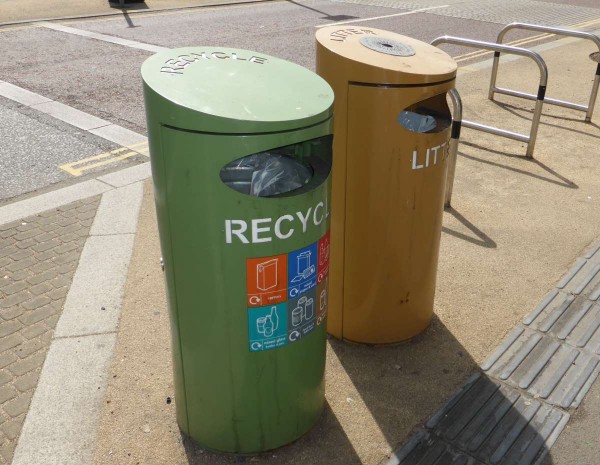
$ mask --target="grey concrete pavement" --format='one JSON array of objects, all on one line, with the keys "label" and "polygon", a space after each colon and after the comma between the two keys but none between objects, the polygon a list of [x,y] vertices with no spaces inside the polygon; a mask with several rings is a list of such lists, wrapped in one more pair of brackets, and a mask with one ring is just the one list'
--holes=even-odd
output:
[{"label": "grey concrete pavement", "polygon": [[147,151],[147,138],[142,135],[79,110],[4,81],[0,81],[0,97],[4,105],[0,109],[4,114],[5,125],[1,128],[0,137],[2,149],[6,156],[1,159],[0,182],[4,186],[0,192],[0,203],[20,194],[29,192],[74,176],[80,176],[85,172],[94,172],[123,160],[128,164],[146,160]]},{"label": "grey concrete pavement", "polygon": [[60,165],[115,149],[117,146],[101,139],[87,136],[80,131],[75,131],[53,118],[34,111],[29,111],[8,101],[4,101],[0,108],[0,117],[3,123],[0,127],[0,142],[4,156],[0,157],[0,200],[8,199],[71,178],[67,172],[57,169]]},{"label": "grey concrete pavement", "polygon": [[[150,184],[146,183],[143,203],[141,182],[150,175],[148,163],[88,179],[84,182],[0,206],[0,276],[10,276],[8,288],[0,291],[0,412],[0,463],[9,463],[18,440],[14,465],[107,463],[182,464],[258,463],[289,464],[381,464],[435,412],[556,282],[588,245],[600,239],[598,201],[600,194],[595,149],[599,136],[597,124],[582,123],[582,113],[546,106],[534,160],[525,160],[523,144],[467,130],[463,131],[453,209],[445,214],[434,323],[423,336],[398,347],[374,348],[348,345],[330,340],[327,365],[327,408],[316,429],[293,445],[256,457],[240,458],[208,453],[181,436],[175,422],[170,367],[168,323]],[[491,40],[501,25],[475,19],[482,6],[473,6],[469,19],[424,12],[398,17],[409,5],[398,1],[387,7],[319,1],[298,3],[285,2],[153,16],[69,22],[68,27],[162,47],[206,43],[260,49],[313,68],[314,27],[334,21],[390,16],[357,24],[393,30],[425,40],[447,33]],[[0,72],[0,79],[37,93],[37,100],[21,104],[42,105],[49,98],[102,120],[98,136],[110,139],[122,126],[142,137],[145,133],[138,66],[150,53],[123,41],[72,34],[68,31],[42,27],[0,30],[0,37],[7,45],[7,64]],[[597,382],[579,408],[559,411],[571,421],[546,459],[545,465],[595,465],[598,438],[588,433],[598,426]],[[465,103],[465,118],[523,131],[531,115],[529,102],[499,98],[497,103],[485,102],[486,66],[471,66],[457,80]],[[548,96],[586,101],[593,74],[588,47],[580,42],[556,42],[542,52],[552,70]],[[31,117],[21,125],[24,135],[53,116],[1,101],[0,110],[14,118]],[[501,81],[517,87],[528,84],[536,70],[511,61],[502,66]],[[58,137],[79,144],[106,144],[92,135],[63,122],[54,125]],[[596,29],[592,10],[574,9],[571,18]],[[63,259],[72,267],[62,282],[50,277]],[[62,161],[57,152],[70,150],[57,143],[48,145],[53,165]],[[85,222],[76,232],[62,230],[73,226],[67,220]],[[539,430],[528,426],[524,431],[539,441]],[[464,51],[449,47],[453,56]],[[137,209],[143,213],[137,225]]]},{"label": "grey concrete pavement", "polygon": [[[305,2],[267,2],[250,6],[233,6],[226,8],[191,9],[181,13],[173,12],[138,16],[128,20],[123,17],[70,21],[65,23],[39,24],[35,27],[0,29],[5,51],[5,63],[0,72],[0,77],[5,83],[0,90],[9,85],[14,85],[83,112],[103,122],[86,121],[86,125],[106,124],[129,130],[141,136],[145,135],[144,113],[141,100],[140,65],[152,52],[143,48],[174,47],[201,43],[257,49],[299,63],[310,68],[314,67],[314,32],[316,27],[342,21],[362,21],[353,25],[369,25],[403,33],[425,41],[443,34],[452,34],[492,41],[502,25],[473,19],[442,15],[444,9],[436,10],[428,3],[427,11],[415,13],[403,2],[390,2],[388,7],[317,0]],[[0,185],[13,187],[7,195],[29,191],[70,177],[57,165],[62,161],[73,162],[103,153],[73,150],[60,144],[43,146],[47,156],[36,156],[42,146],[38,143],[34,149],[22,144],[13,150],[10,166],[0,171]],[[89,134],[104,137],[112,126],[90,129]],[[474,51],[451,46],[445,49],[453,55]],[[463,12],[480,12],[483,7],[463,4]],[[30,107],[40,110],[59,105],[36,102]],[[579,15],[572,20],[590,17],[589,9],[575,9]],[[66,130],[63,125],[60,129],[67,137],[79,137],[76,129]],[[511,33],[510,40],[524,38],[524,32]],[[579,23],[583,29],[594,27],[594,22]],[[43,176],[27,176],[32,168]],[[125,41],[137,41],[138,47],[131,48]],[[117,144],[126,145],[121,138],[110,138]],[[120,163],[135,163],[142,160],[134,158]],[[106,41],[89,33],[103,34]],[[41,118],[38,112],[29,113],[34,118]],[[1,157],[2,162],[7,164],[7,157]],[[16,108],[21,114],[27,109]],[[86,36],[71,34],[69,30]]]},{"label": "grey concrete pavement", "polygon": [[83,2],[74,2],[70,0],[55,0],[51,2],[44,0],[3,0],[0,4],[0,23],[15,23],[28,22],[32,20],[85,16],[123,15],[127,17],[138,12],[177,8],[185,8],[215,3],[222,4],[231,3],[227,0],[214,2],[210,0],[147,0],[143,1],[125,0],[123,9],[121,9],[119,0],[110,1],[106,0],[87,0]]}]

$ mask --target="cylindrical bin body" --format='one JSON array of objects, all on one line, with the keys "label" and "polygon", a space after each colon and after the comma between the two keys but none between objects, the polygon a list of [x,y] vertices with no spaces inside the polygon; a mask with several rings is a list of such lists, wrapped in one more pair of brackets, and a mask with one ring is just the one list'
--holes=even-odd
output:
[{"label": "cylindrical bin body", "polygon": [[443,207],[451,117],[445,94],[455,85],[456,64],[446,53],[425,43],[397,34],[366,27],[325,27],[317,32],[317,71],[332,87],[335,93],[334,150],[328,331],[336,337],[363,343],[393,343],[411,338],[426,329],[432,317]]},{"label": "cylindrical bin body", "polygon": [[326,326],[326,306],[311,314],[310,307],[327,293],[328,258],[320,263],[319,246],[328,246],[333,92],[324,80],[300,66],[256,52],[212,47],[193,47],[164,51],[148,59],[142,69],[156,204],[171,323],[177,417],[181,430],[206,448],[237,453],[252,453],[272,449],[297,439],[317,421],[323,405]]}]

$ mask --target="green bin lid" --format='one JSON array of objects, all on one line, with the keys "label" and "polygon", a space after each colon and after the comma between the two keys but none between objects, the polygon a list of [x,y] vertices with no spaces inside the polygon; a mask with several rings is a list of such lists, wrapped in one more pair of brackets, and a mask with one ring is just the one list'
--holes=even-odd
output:
[{"label": "green bin lid", "polygon": [[160,52],[147,59],[142,66],[142,74],[146,95],[146,103],[149,119],[158,118],[161,124],[183,129],[205,132],[249,134],[259,132],[276,132],[293,130],[317,124],[329,118],[332,113],[333,91],[326,81],[311,71],[296,64],[257,52],[245,50],[214,47],[185,47]]}]

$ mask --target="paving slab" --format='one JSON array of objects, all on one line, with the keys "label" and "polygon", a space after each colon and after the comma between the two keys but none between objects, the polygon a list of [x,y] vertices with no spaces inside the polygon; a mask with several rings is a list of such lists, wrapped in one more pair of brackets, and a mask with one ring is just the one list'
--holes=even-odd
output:
[{"label": "paving slab", "polygon": [[0,84],[0,95],[27,106],[35,105],[43,103],[51,102],[51,99],[42,96],[34,93],[27,90],[14,85],[7,82],[2,81]]},{"label": "paving slab", "polygon": [[137,230],[137,215],[133,215],[132,212],[137,212],[140,208],[142,198],[143,186],[141,181],[124,187],[107,192],[103,197],[90,232],[91,235],[110,235],[135,234]]},{"label": "paving slab", "polygon": [[59,119],[66,122],[71,125],[84,130],[97,129],[110,124],[103,120],[58,102],[53,101],[37,104],[31,107],[43,113],[46,113]]},{"label": "paving slab", "polygon": [[111,189],[111,186],[93,179],[35,196],[26,198],[0,207],[0,225],[5,225],[23,217],[42,213],[82,199],[93,197]]},{"label": "paving slab", "polygon": [[[115,334],[101,334],[82,338],[70,338],[55,340],[48,354],[38,389],[36,389],[22,434],[12,462],[13,465],[28,465],[40,463],[75,465],[90,463],[96,435],[95,420],[104,397],[104,382],[108,376],[107,367],[109,366],[116,337]],[[56,418],[64,419],[60,424],[56,425]]]},{"label": "paving slab", "polygon": [[125,128],[113,124],[102,126],[102,127],[90,130],[91,133],[103,138],[113,141],[124,147],[140,144],[147,141],[147,138]]},{"label": "paving slab", "polygon": [[115,187],[121,187],[140,181],[147,179],[151,176],[151,171],[150,162],[138,165],[105,175],[99,177],[98,180]]},{"label": "paving slab", "polygon": [[26,413],[38,382],[39,375],[49,349],[56,324],[59,317],[95,213],[100,201],[97,195],[88,199],[66,204],[31,217],[23,217],[17,221],[0,226],[0,302],[0,432],[0,464],[10,464]]},{"label": "paving slab", "polygon": [[560,436],[542,465],[570,465],[593,464],[598,463],[598,453],[600,449],[600,438],[598,434],[600,427],[600,414],[600,382],[596,382],[581,404],[571,417],[571,420]]}]

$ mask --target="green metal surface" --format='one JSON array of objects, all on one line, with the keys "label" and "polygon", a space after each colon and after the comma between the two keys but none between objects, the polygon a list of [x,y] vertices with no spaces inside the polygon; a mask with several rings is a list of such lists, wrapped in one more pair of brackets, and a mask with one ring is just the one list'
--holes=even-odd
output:
[{"label": "green metal surface", "polygon": [[162,96],[169,108],[169,117],[163,122],[174,127],[195,130],[201,127],[203,131],[222,133],[254,133],[284,131],[301,128],[322,122],[330,113],[333,94],[326,82],[307,69],[293,63],[256,52],[215,47],[186,47],[158,53],[146,60],[142,67],[142,75],[148,90]]},{"label": "green metal surface", "polygon": [[[254,74],[238,71],[237,93],[221,97],[231,99],[218,117],[202,112],[203,85],[212,91],[219,86],[199,77],[191,98],[193,109],[174,99],[172,90],[162,88],[163,95],[158,93],[154,73],[160,73],[161,58],[152,57],[142,66],[152,168],[171,323],[177,417],[181,429],[205,448],[238,453],[253,453],[272,449],[293,441],[309,430],[319,418],[324,402],[324,382],[326,323],[324,316],[307,334],[286,333],[275,346],[258,345],[249,338],[258,326],[267,335],[265,328],[253,315],[264,310],[269,314],[270,304],[254,307],[249,303],[250,269],[256,259],[279,257],[296,258],[293,252],[319,242],[329,231],[331,144],[331,118],[333,93],[327,84],[315,75],[303,71],[305,85],[292,90],[273,76],[268,77],[272,85],[267,107],[284,119],[296,114],[287,107],[292,100],[308,102],[316,95],[321,107],[314,105],[297,119],[267,122],[268,111],[260,109],[254,99],[252,115],[259,115],[262,121],[238,119],[249,89],[255,89]],[[243,156],[300,143],[299,153],[313,150],[309,161],[314,171],[311,181],[300,189],[276,197],[254,197],[237,192],[220,181],[220,170],[228,163]],[[269,57],[263,65],[250,62],[233,63],[249,68],[277,63],[273,69],[283,81],[298,66]],[[286,302],[276,304],[280,325],[292,322],[281,309],[295,301],[286,293]],[[233,59],[215,61],[225,75],[230,72]],[[216,112],[214,103],[220,99],[215,94],[204,109]],[[317,287],[322,295],[328,283],[326,278]],[[218,80],[220,72],[210,69],[210,79]],[[237,234],[244,222],[249,230]],[[250,128],[259,126],[262,130],[256,135]],[[252,52],[229,50],[240,55]],[[183,52],[176,50],[169,53],[179,56]],[[190,114],[190,120],[177,119]]]}]

